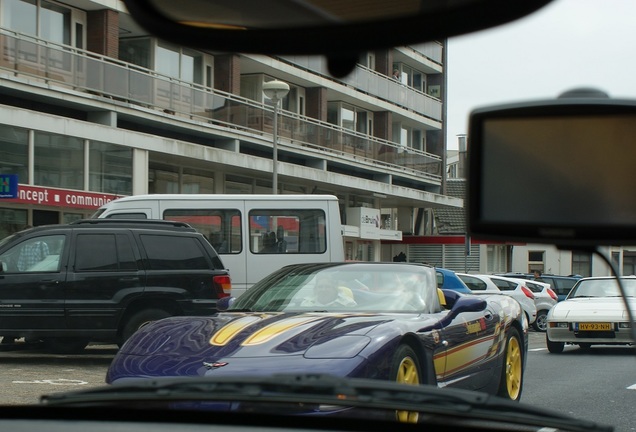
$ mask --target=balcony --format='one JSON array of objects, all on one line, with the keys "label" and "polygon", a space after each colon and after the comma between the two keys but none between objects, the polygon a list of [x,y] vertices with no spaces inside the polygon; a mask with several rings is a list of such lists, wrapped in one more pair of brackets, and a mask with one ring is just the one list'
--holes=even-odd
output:
[{"label": "balcony", "polygon": [[[86,51],[52,43],[18,33],[0,30],[0,69],[11,71],[14,75],[40,79],[52,86],[59,86],[170,113],[216,126],[242,130],[254,134],[266,136],[272,133],[273,109],[269,106],[244,98],[159,74],[151,70]],[[439,184],[443,173],[441,157],[425,152],[404,148],[392,142],[376,138],[282,110],[279,119],[279,131],[281,150],[293,151],[294,146],[309,148],[316,153],[342,159],[343,163],[350,163],[355,160],[363,161],[377,171],[415,176],[421,181]]]}]

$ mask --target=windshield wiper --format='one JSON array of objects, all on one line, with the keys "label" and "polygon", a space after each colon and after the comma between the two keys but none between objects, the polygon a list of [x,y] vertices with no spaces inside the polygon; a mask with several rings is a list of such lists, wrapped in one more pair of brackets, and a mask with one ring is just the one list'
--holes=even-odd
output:
[{"label": "windshield wiper", "polygon": [[442,418],[444,423],[480,420],[496,424],[507,423],[556,428],[571,431],[613,431],[612,427],[602,425],[493,396],[486,393],[424,385],[414,386],[379,380],[342,378],[324,374],[276,374],[265,377],[217,377],[171,378],[129,380],[124,383],[83,391],[46,395],[41,398],[42,404],[60,406],[110,405],[114,403],[125,405],[131,401],[174,402],[185,401],[208,402],[234,402],[332,405],[357,408],[420,412],[432,418]]}]

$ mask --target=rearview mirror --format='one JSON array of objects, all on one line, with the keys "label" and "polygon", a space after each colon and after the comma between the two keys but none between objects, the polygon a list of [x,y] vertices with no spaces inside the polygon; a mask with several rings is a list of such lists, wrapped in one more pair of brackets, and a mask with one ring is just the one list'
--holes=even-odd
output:
[{"label": "rearview mirror", "polygon": [[470,236],[482,239],[547,243],[565,246],[636,245],[636,162],[636,100],[613,100],[603,94],[579,91],[565,94],[559,99],[507,105],[477,109],[470,114],[468,141],[469,172],[468,201],[468,221]]},{"label": "rearview mirror", "polygon": [[219,51],[276,55],[291,54],[326,54],[337,57],[341,54],[353,54],[374,49],[387,48],[440,39],[496,26],[525,16],[548,4],[553,0],[525,0],[521,1],[499,0],[392,0],[345,0],[335,1],[309,0],[305,1],[279,0],[265,2],[258,0],[123,0],[129,13],[145,29],[165,40],[196,48]]}]

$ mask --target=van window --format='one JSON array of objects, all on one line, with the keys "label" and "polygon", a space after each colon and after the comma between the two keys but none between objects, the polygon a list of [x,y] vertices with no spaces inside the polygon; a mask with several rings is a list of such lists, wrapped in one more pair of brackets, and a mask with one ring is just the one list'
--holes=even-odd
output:
[{"label": "van window", "polygon": [[319,209],[267,209],[249,211],[250,249],[254,254],[263,254],[324,253],[326,249],[326,219],[324,211]]},{"label": "van window", "polygon": [[199,232],[205,235],[209,240],[212,245],[219,254],[238,254],[242,251],[241,215],[238,209],[169,209],[164,211],[163,219],[188,223]]},{"label": "van window", "polygon": [[[115,214],[108,215],[107,218],[116,219],[147,219],[147,215],[144,213],[113,213]],[[98,215],[94,216],[97,217]]]}]

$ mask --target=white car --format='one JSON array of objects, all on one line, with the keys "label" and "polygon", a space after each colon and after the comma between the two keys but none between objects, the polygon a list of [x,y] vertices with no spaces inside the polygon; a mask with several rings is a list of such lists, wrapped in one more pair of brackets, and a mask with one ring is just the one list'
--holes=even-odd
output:
[{"label": "white car", "polygon": [[489,294],[498,293],[512,297],[518,301],[525,313],[529,324],[533,324],[536,320],[537,312],[533,293],[527,288],[518,282],[508,278],[490,275],[457,273],[458,277],[472,290],[473,294]]},{"label": "white car", "polygon": [[625,301],[629,302],[631,311],[636,309],[636,276],[620,278],[625,288],[626,300],[622,300],[617,281],[615,277],[590,277],[579,280],[565,300],[558,303],[549,312],[547,318],[546,344],[550,353],[561,353],[564,349],[565,344],[579,345],[581,349],[587,349],[596,344],[608,345],[625,344],[634,344],[630,332],[630,322],[625,306]]},{"label": "white car", "polygon": [[547,327],[547,315],[549,311],[558,301],[558,296],[551,288],[549,283],[516,278],[507,278],[519,283],[532,292],[534,296],[534,300],[537,311],[536,319],[532,325],[535,330],[541,332],[545,332]]}]

